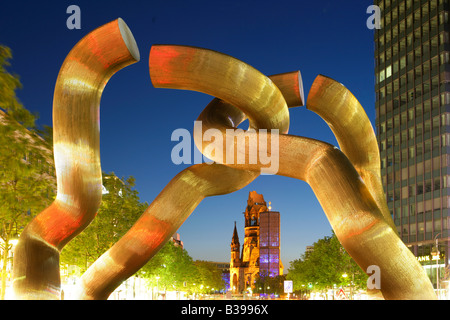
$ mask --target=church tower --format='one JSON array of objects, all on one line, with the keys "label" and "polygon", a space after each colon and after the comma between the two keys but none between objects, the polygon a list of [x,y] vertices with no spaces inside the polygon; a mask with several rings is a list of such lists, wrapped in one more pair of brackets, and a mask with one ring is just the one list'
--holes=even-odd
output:
[{"label": "church tower", "polygon": [[239,282],[240,282],[241,265],[240,250],[240,246],[238,234],[236,226],[236,221],[235,224],[234,229],[230,248],[231,246],[231,250],[230,273],[230,284],[231,290],[236,293],[240,292],[240,286]]},{"label": "church tower", "polygon": [[240,246],[239,239],[236,226],[236,221],[235,223],[231,245],[231,259],[230,268],[239,267],[241,262],[240,257]]},{"label": "church tower", "polygon": [[280,216],[279,212],[272,212],[270,206],[268,208],[262,195],[254,191],[250,191],[245,212],[243,212],[245,220],[245,226],[244,241],[241,253],[239,239],[235,222],[231,245],[230,278],[230,284],[231,290],[235,293],[240,293],[249,289],[253,289],[256,278],[261,271],[271,277],[276,276],[283,273],[283,267],[280,258],[280,246],[279,242],[280,236]]}]

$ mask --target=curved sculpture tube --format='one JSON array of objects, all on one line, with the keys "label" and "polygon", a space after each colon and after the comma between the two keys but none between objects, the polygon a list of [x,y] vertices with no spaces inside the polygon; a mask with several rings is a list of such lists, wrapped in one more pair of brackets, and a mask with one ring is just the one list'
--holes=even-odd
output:
[{"label": "curved sculpture tube", "polygon": [[[331,225],[342,245],[364,271],[370,266],[378,266],[381,271],[381,292],[386,299],[435,299],[435,295],[427,275],[418,261],[398,236],[389,213],[384,210],[384,206],[378,204],[383,195],[377,194],[378,202],[365,182],[346,155],[333,146],[316,140],[288,135],[279,135],[279,164],[278,175],[288,176],[305,181],[310,185],[324,210]],[[225,121],[213,123],[219,120],[220,110],[226,110],[234,108],[215,98],[205,109],[199,118],[203,121],[203,129],[218,128],[223,134],[225,140],[225,130],[229,128]],[[230,167],[248,170],[260,170],[262,164],[234,164],[224,163]],[[205,156],[217,161],[221,161],[222,157],[209,153]],[[240,151],[248,155],[249,146],[245,144],[245,148],[239,145]],[[203,153],[207,147],[203,141]],[[251,136],[251,132],[241,134]],[[227,119],[224,114],[222,119]],[[260,141],[256,138],[252,141]]]},{"label": "curved sculpture tube", "polygon": [[[330,126],[349,157],[331,145],[316,140],[283,134],[279,135],[279,169],[277,174],[296,178],[307,182],[312,188],[323,208],[338,238],[349,253],[364,271],[373,264],[381,269],[381,291],[386,299],[436,299],[429,279],[421,266],[399,237],[385,206],[378,204],[384,200],[380,189],[379,178],[378,148],[369,122],[362,108],[350,92],[333,80],[318,76],[313,86],[321,88],[319,98],[314,90],[310,101],[310,109],[320,114],[328,115],[324,118]],[[226,130],[234,126],[228,115],[239,113],[231,103],[215,98],[205,109],[199,117],[202,122],[203,133],[212,128],[217,129],[223,136],[222,141],[226,140]],[[176,80],[174,66],[178,64],[184,77],[186,56],[180,59],[179,46],[174,50],[167,48],[163,52],[178,52],[172,55],[168,54],[156,64],[165,75],[152,74],[152,82],[163,87],[183,88],[183,84],[173,84]],[[262,162],[238,164],[235,158],[228,163],[223,161],[227,151],[225,145],[221,152],[196,138],[196,145],[208,158],[231,167],[245,170],[260,171]],[[237,151],[249,156],[250,146],[248,142],[241,146],[234,145]],[[253,135],[258,136],[259,132],[242,132],[241,135],[249,137]],[[250,128],[259,128],[251,120]],[[343,116],[338,112],[355,117],[353,118]],[[355,142],[362,135],[365,140]],[[265,146],[258,144],[258,149]],[[184,78],[180,82],[185,83]]]},{"label": "curved sculpture tube", "polygon": [[88,300],[105,300],[125,280],[134,274],[150,260],[180,227],[202,200],[206,197],[231,193],[244,187],[259,175],[253,172],[233,169],[223,165],[217,164],[208,165],[204,163],[192,166],[182,171],[172,179],[169,183],[160,193],[128,232],[107,251],[95,261],[83,275],[78,284],[77,298]]},{"label": "curved sculpture tube", "polygon": [[[212,95],[233,105],[242,110],[249,119],[251,127],[271,129],[276,128],[282,133],[287,133],[289,126],[289,113],[286,102],[281,92],[270,79],[249,65],[233,57],[215,51],[193,47],[172,45],[155,45],[151,48],[149,65],[151,81],[154,86],[158,88],[184,89],[197,91]],[[242,90],[242,94],[236,93]]]},{"label": "curved sculpture tube", "polygon": [[[260,173],[246,170],[239,170],[219,164],[198,164],[185,169],[172,179],[128,232],[92,265],[81,278],[78,295],[79,299],[106,299],[121,283],[140,269],[170,238],[205,197],[231,193],[244,187],[258,177]],[[234,58],[217,52],[197,48],[177,46],[173,47],[153,46],[150,53],[150,71],[152,82],[157,87],[180,88],[199,91],[223,98],[232,100],[244,109],[253,110],[254,119],[249,116],[249,120],[256,125],[262,122],[268,126],[287,131],[289,115],[284,97],[277,87],[265,76],[253,68]],[[283,91],[289,96],[293,103],[299,103],[300,97],[295,92],[302,92],[302,88],[295,88],[295,84],[301,85],[299,72],[280,76],[280,80],[295,76],[297,80]],[[236,125],[246,119],[241,110],[227,115],[227,120]],[[168,75],[169,66],[163,65],[167,59],[178,55],[180,60],[171,63],[174,73]],[[198,68],[198,63],[204,67]],[[241,79],[238,84],[235,79]],[[224,80],[223,74],[227,74]]]},{"label": "curved sculpture tube", "polygon": [[373,128],[363,108],[351,92],[341,84],[332,79],[320,74],[315,80],[308,94],[307,109],[317,113],[321,118],[325,120],[334,134],[342,151],[344,152],[360,175],[379,206],[386,220],[395,231],[396,228],[388,209],[380,173],[380,158],[378,145]]},{"label": "curved sculpture tube", "polygon": [[[280,134],[279,153],[280,164],[278,174],[296,178],[308,182],[314,191],[341,243],[364,271],[373,264],[381,269],[381,291],[386,299],[434,299],[435,295],[427,276],[413,255],[400,240],[374,197],[375,188],[368,187],[349,158],[335,147],[317,140]],[[180,173],[163,191],[126,236],[117,243],[90,268],[84,277],[84,286],[81,297],[94,299],[105,298],[125,279],[139,269],[160,247],[184,221],[204,196],[217,194],[217,189],[221,185],[225,194],[241,188],[258,176],[263,163],[241,164],[232,161],[224,166],[214,164],[210,166],[204,164],[192,167]],[[212,66],[218,66],[217,70],[232,70],[234,63],[227,63],[224,55],[190,47],[170,46],[158,46],[150,56],[150,71],[154,87],[160,87],[197,90],[219,96],[224,95],[225,99],[214,99],[200,115],[204,132],[214,128],[226,136],[226,129],[234,128],[249,114],[250,128],[276,128],[272,123],[282,124],[287,123],[276,116],[279,112],[276,106],[272,111],[270,120],[264,117],[252,118],[259,111],[268,109],[259,105],[255,106],[252,102],[260,100],[255,96],[252,100],[246,93],[259,91],[245,91],[243,99],[235,92],[251,79],[245,72],[234,81],[236,74],[223,83],[223,78],[211,76]],[[190,192],[188,197],[178,196],[175,202],[177,206],[164,211],[163,206],[170,205],[163,200],[171,194],[182,195],[181,190]],[[207,156],[220,163],[222,154],[227,151],[207,153],[208,143],[198,145]],[[358,158],[349,153],[361,172],[374,162],[357,162]],[[238,151],[247,155],[250,149],[247,141],[244,147],[235,145]],[[332,117],[327,121],[331,125],[339,125],[340,117]],[[348,132],[335,130],[335,134],[343,139]],[[326,90],[335,82],[330,82],[321,89]],[[354,105],[346,101],[343,108]],[[258,132],[241,133],[258,136]],[[248,67],[236,69],[248,71]],[[191,180],[189,186],[181,186]],[[272,140],[272,135],[268,133],[267,138]],[[350,141],[342,141],[344,146]],[[254,73],[257,78],[261,75]]]},{"label": "curved sculpture tube", "polygon": [[130,30],[123,20],[119,18],[92,31],[76,44],[67,56],[60,70],[55,87],[53,107],[54,153],[57,182],[57,195],[55,201],[28,224],[21,235],[14,254],[13,284],[16,297],[20,299],[60,299],[59,252],[67,243],[87,226],[95,216],[101,201],[102,191],[102,182],[99,141],[99,108],[102,91],[112,75],[121,69],[140,60],[139,51]]},{"label": "curved sculpture tube", "polygon": [[285,98],[288,108],[303,106],[304,104],[304,93],[302,77],[300,71],[296,71],[268,76],[280,90]]}]

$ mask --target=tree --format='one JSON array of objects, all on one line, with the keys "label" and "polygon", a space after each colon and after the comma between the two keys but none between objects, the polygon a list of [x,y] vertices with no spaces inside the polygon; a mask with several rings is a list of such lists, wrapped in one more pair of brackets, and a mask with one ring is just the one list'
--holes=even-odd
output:
[{"label": "tree", "polygon": [[164,291],[169,290],[185,291],[190,294],[197,293],[209,294],[215,291],[221,290],[225,287],[225,283],[222,277],[222,273],[213,263],[198,260],[194,262],[185,249],[175,245],[172,241],[168,241],[156,255],[144,266],[139,270],[138,275],[143,278],[147,279],[148,285]]},{"label": "tree", "polygon": [[284,293],[284,280],[286,280],[286,275],[280,275],[273,277],[269,276],[265,273],[260,273],[256,277],[255,281],[254,290],[255,293],[264,294],[276,294],[280,295]]},{"label": "tree", "polygon": [[20,102],[16,95],[16,90],[22,88],[18,75],[11,75],[6,69],[10,65],[9,61],[12,57],[11,49],[5,46],[0,45],[0,108],[4,111],[11,117],[23,126],[27,128],[34,128],[35,121],[37,118],[37,114],[30,113]]},{"label": "tree", "polygon": [[63,265],[71,265],[78,266],[83,273],[84,271],[127,232],[142,214],[149,204],[140,202],[137,191],[133,189],[135,182],[134,177],[128,177],[127,180],[118,178],[114,173],[107,174],[103,173],[103,179],[104,193],[102,197],[102,201],[96,217],[86,229],[66,245],[61,253],[60,260]]},{"label": "tree", "polygon": [[327,236],[314,243],[313,250],[304,253],[300,259],[292,261],[287,276],[287,280],[293,280],[294,288],[296,291],[308,289],[321,290],[331,288],[335,285],[338,286],[347,286],[351,284],[354,288],[361,288],[365,287],[367,280],[367,276],[354,261],[342,246],[334,233],[331,237]]},{"label": "tree", "polygon": [[154,257],[145,265],[139,270],[138,275],[141,277],[146,279],[150,287],[158,287],[159,290],[178,290],[176,291],[192,290],[195,282],[194,281],[197,272],[193,260],[185,249],[175,245],[172,241],[168,241]]},{"label": "tree", "polygon": [[216,265],[206,261],[198,260],[194,262],[197,269],[197,282],[199,286],[199,292],[209,294],[214,288],[214,291],[219,290],[225,287],[225,283],[223,279],[221,270],[216,267]]},{"label": "tree", "polygon": [[4,299],[5,295],[7,274],[7,267],[9,263],[13,239],[17,238],[21,231],[33,217],[47,207],[55,198],[56,184],[52,147],[49,143],[39,136],[34,128],[36,116],[30,113],[18,100],[15,90],[21,87],[18,77],[10,74],[5,67],[10,65],[8,61],[11,57],[11,52],[9,48],[0,45],[0,204],[0,248],[2,252],[1,261],[2,277],[0,298]]}]

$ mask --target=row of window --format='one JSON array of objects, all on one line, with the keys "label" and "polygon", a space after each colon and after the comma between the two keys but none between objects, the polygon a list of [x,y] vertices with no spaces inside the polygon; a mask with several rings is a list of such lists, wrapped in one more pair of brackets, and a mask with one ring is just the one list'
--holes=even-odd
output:
[{"label": "row of window", "polygon": [[[429,131],[431,123],[433,124],[432,130],[437,129],[440,121],[442,127],[450,125],[450,118],[447,112],[435,117],[431,120],[432,110],[440,110],[440,100],[445,106],[446,99],[444,93],[440,96],[444,98],[439,100],[439,96],[436,96],[431,99],[427,100],[422,104],[418,104],[410,107],[405,111],[400,114],[393,115],[393,111],[399,109],[395,102],[397,100],[390,101],[385,105],[380,106],[377,110],[377,118],[379,122],[377,126],[378,133],[382,134],[395,128],[401,128],[402,130],[415,125],[418,125],[423,122],[426,130],[425,133]],[[387,117],[385,115],[387,111]]]},{"label": "row of window", "polygon": [[[415,185],[402,188],[402,191],[398,189],[391,191],[387,192],[387,198],[388,202],[396,201],[398,200],[412,198],[425,194],[428,192],[436,191],[440,191],[440,179],[435,177],[435,180],[428,180],[424,183],[420,182]],[[440,198],[439,193],[436,193],[435,199],[439,200]],[[440,206],[438,203],[438,209]],[[407,190],[403,191],[404,188]],[[448,181],[449,180],[443,180]]]},{"label": "row of window", "polygon": [[[449,187],[450,177],[448,175],[441,177],[437,177],[423,181],[417,181],[415,184],[392,190],[387,191],[387,198],[388,202],[390,202],[422,195],[429,192],[438,191],[445,188]],[[438,201],[438,208],[440,205]],[[430,199],[426,201],[432,201]],[[435,198],[439,198],[439,196]]]},{"label": "row of window", "polygon": [[[437,63],[437,57],[420,65],[399,76],[394,77],[392,81],[388,82],[381,86],[376,91],[376,100],[381,102],[393,100],[394,106],[398,107],[409,102],[416,102],[429,93],[436,97],[439,87],[441,92],[448,91],[446,84],[450,82],[450,72],[446,72],[444,71],[439,74],[439,67]],[[448,64],[450,60],[450,55],[448,52],[444,52],[440,56],[447,57],[444,63]],[[384,77],[384,71],[378,75],[378,77]],[[390,69],[387,74],[390,75]],[[441,98],[445,101],[445,97]]]},{"label": "row of window", "polygon": [[429,36],[434,36],[438,31],[440,26],[448,25],[449,15],[447,11],[441,11],[439,15],[432,18],[431,20],[425,19],[421,25],[415,24],[416,28],[412,31],[413,25],[413,19],[411,14],[407,19],[401,21],[399,24],[394,25],[390,28],[379,29],[375,35],[375,49],[384,51],[384,47],[391,47],[396,52],[410,46],[414,43],[420,42],[424,40],[428,40]]},{"label": "row of window", "polygon": [[[434,109],[439,110],[440,106],[450,105],[450,92],[443,92],[439,93],[435,91],[432,97],[428,100],[429,94],[428,96],[429,89],[423,89],[428,87],[427,83],[422,85],[418,85],[416,88],[404,93],[393,99],[391,99],[380,105],[376,107],[377,119],[384,118],[387,113],[387,117],[391,117],[393,111],[403,106],[410,105],[408,109],[412,109],[414,105],[423,111],[424,116],[425,115]],[[422,103],[423,99],[427,99]],[[446,89],[444,86],[442,89]],[[419,115],[416,117],[420,117]]]},{"label": "row of window", "polygon": [[[440,218],[442,216],[447,216],[447,208],[450,208],[450,197],[446,197],[441,200],[440,198],[428,199],[429,200],[414,202],[416,201],[396,202],[394,207],[391,209],[391,213],[395,219],[410,217],[415,217],[410,220],[416,222],[428,221],[434,219]],[[440,214],[442,210],[443,214]]]},{"label": "row of window", "polygon": [[378,0],[376,4],[379,6],[382,12],[389,12],[384,14],[386,18],[386,25],[389,24],[391,19],[394,21],[398,18],[397,17],[401,18],[405,13],[413,8],[418,10],[422,10],[423,15],[434,12],[438,6],[448,5],[448,0],[432,0],[422,4],[420,0],[397,0],[399,1],[391,0]]},{"label": "row of window", "polygon": [[[402,162],[402,167],[395,165],[393,170],[387,170],[387,174],[382,175],[382,179],[383,185],[402,182],[407,185],[410,180],[414,181],[414,177],[420,182],[424,177],[424,175],[429,178],[434,177],[440,177],[440,168],[446,168],[450,160],[450,155],[444,153],[444,155],[418,162],[415,165],[414,163],[407,166],[407,162]],[[450,187],[444,180],[443,182],[443,188]],[[398,153],[396,153],[394,158],[397,158]],[[422,160],[420,156],[416,158]],[[411,163],[411,159],[409,162]]]},{"label": "row of window", "polygon": [[[401,143],[408,142],[417,137],[420,137],[424,134],[435,132],[441,127],[450,126],[450,114],[446,113],[436,116],[431,119],[428,117],[430,110],[425,110],[430,108],[429,104],[423,111],[422,106],[417,106],[394,116],[382,122],[378,125],[378,135],[381,139],[380,146],[381,151],[385,150],[394,145],[400,145]],[[403,131],[394,133],[393,128],[399,128]],[[423,112],[424,116],[422,119],[422,113]]]},{"label": "row of window", "polygon": [[[417,136],[421,135],[422,121],[423,121],[423,126],[425,130],[423,133],[427,133],[440,127],[450,126],[450,114],[446,113],[436,116],[431,119],[428,119],[428,116],[431,109],[431,103],[425,103],[423,107],[421,105],[417,105],[415,108],[411,108],[384,121],[380,123],[379,128],[379,134],[382,134],[386,132],[389,134],[393,128],[399,128],[402,126],[406,127],[407,125],[411,127],[412,125],[416,126]],[[406,132],[402,132],[402,142],[406,142]],[[414,135],[409,134],[408,138],[414,138]],[[422,113],[426,120],[424,122],[422,117]],[[416,125],[413,121],[416,117]]]},{"label": "row of window", "polygon": [[[433,150],[439,150],[440,147],[450,147],[450,138],[449,134],[445,133],[438,135],[426,140],[423,145],[419,138],[416,146],[412,145],[414,137],[418,137],[421,138],[423,132],[425,134],[431,131],[428,129],[422,130],[422,124],[420,124],[415,127],[410,128],[410,129],[394,135],[380,141],[380,148],[379,146],[381,152],[393,147],[394,146],[399,146],[403,143],[408,143],[401,146],[403,147],[402,151],[406,155],[408,150],[408,157],[402,155],[402,160],[414,158],[416,156],[420,156]],[[416,148],[417,152],[410,152]]]},{"label": "row of window", "polygon": [[[427,99],[428,95],[432,95],[434,99],[434,103],[433,107],[439,107],[439,98],[442,102],[442,106],[448,101],[444,91],[448,91],[446,84],[450,82],[450,73],[446,74],[443,73],[440,81],[438,76],[433,77],[430,81],[423,81],[423,82],[416,78],[416,87],[413,86],[413,82],[414,70],[396,80],[395,80],[376,91],[377,102],[386,98],[384,102],[392,104],[392,108],[397,108],[408,103],[420,103],[423,98]],[[416,68],[416,76],[418,73],[417,69],[421,69],[421,66]],[[406,86],[407,78],[410,85]],[[437,91],[440,87],[441,94]],[[380,110],[381,113],[384,110]]]},{"label": "row of window", "polygon": [[442,230],[448,230],[448,220],[449,219],[446,218],[442,219],[437,219],[433,221],[421,222],[410,224],[403,224],[402,226],[398,226],[397,229],[400,233],[400,229],[402,231],[402,235],[410,235],[423,234],[427,232],[439,232]]},{"label": "row of window", "polygon": [[[412,66],[408,72],[415,71],[415,74],[409,80],[416,79],[433,71],[439,71],[439,65],[449,64],[450,56],[447,50],[438,54],[438,37],[442,41],[446,41],[449,43],[449,32],[442,32],[439,36],[435,37],[430,41],[425,41],[422,45],[417,47],[412,51],[407,54],[406,53],[398,59],[395,54],[393,57],[390,53],[386,53],[386,57],[389,57],[389,63],[392,57],[396,58],[394,61],[379,71],[375,75],[375,80],[376,84],[382,84],[383,81],[387,80],[393,76],[394,78],[398,78],[397,72],[398,73],[404,70],[408,66]],[[384,60],[385,53],[381,53],[376,59],[379,60]],[[415,65],[416,69],[412,69]],[[408,83],[412,83],[412,81],[408,81]]]},{"label": "row of window", "polygon": [[[381,158],[381,169],[388,168],[396,164],[406,163],[408,159],[414,164],[413,160],[416,158],[419,158],[431,152],[431,150],[435,150],[439,148],[439,136],[432,139],[426,140],[424,144],[419,144],[406,148],[399,152],[395,152],[394,155],[389,154],[386,158]],[[442,147],[450,147],[450,134],[446,134],[441,136],[441,143]],[[431,172],[431,167],[427,169],[425,172]],[[416,174],[408,176],[413,178]],[[440,167],[434,167],[434,171],[435,170]]]}]

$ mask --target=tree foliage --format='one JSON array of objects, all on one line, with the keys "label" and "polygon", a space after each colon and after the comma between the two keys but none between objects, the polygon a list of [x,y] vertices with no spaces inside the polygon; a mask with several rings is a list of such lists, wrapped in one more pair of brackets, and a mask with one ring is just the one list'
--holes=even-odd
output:
[{"label": "tree foliage", "polygon": [[287,276],[287,280],[293,280],[294,290],[300,290],[311,289],[320,290],[330,288],[334,286],[346,286],[351,284],[356,288],[363,288],[366,286],[367,276],[354,261],[342,246],[334,233],[333,235],[325,237],[314,243],[313,250],[305,252],[300,259],[292,261]]},{"label": "tree foliage", "polygon": [[185,291],[189,293],[202,293],[206,294],[223,289],[225,286],[221,271],[217,268],[215,264],[205,261],[193,261],[186,250],[178,246],[174,245],[173,241],[168,241],[163,247],[139,272],[139,276],[147,279],[149,287],[157,287],[161,290],[168,290]]},{"label": "tree foliage", "polygon": [[7,67],[11,65],[9,61],[12,57],[12,53],[10,48],[0,45],[0,108],[4,111],[11,117],[23,126],[27,128],[33,128],[38,115],[30,113],[24,106],[23,106],[17,97],[16,90],[22,88],[22,85],[18,76],[8,72]]},{"label": "tree foliage", "polygon": [[216,266],[216,265],[206,261],[196,261],[195,264],[197,271],[197,276],[196,280],[200,287],[199,292],[204,293],[211,293],[212,290],[218,290],[222,289],[226,286],[222,277],[222,273]]},{"label": "tree foliage", "polygon": [[150,287],[157,287],[162,290],[184,290],[193,288],[193,283],[192,279],[196,277],[197,270],[192,259],[188,254],[186,250],[178,246],[175,246],[172,241],[168,241],[154,257],[143,267],[139,270],[139,275],[147,280]]},{"label": "tree foliage", "polygon": [[287,277],[284,275],[280,275],[273,277],[268,276],[263,273],[258,273],[255,280],[254,293],[265,294],[275,294],[280,295],[284,293],[284,281]]},{"label": "tree foliage", "polygon": [[0,248],[2,252],[2,288],[0,296],[3,300],[5,292],[6,276],[9,253],[12,247],[11,240],[19,235],[21,231],[35,215],[44,209],[53,201],[56,191],[56,182],[53,157],[52,146],[39,135],[34,127],[36,116],[32,114],[19,102],[15,91],[21,87],[18,77],[9,73],[6,69],[11,57],[11,49],[0,45],[0,204]]}]

